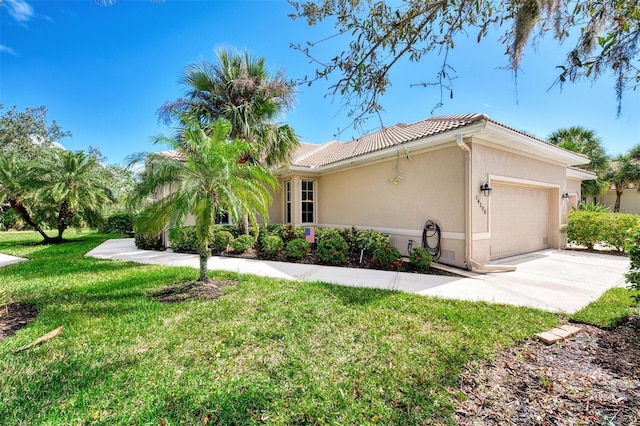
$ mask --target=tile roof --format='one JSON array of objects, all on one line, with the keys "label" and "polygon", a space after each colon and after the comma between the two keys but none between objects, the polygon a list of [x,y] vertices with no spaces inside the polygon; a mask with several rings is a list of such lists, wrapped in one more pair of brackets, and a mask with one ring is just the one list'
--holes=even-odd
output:
[{"label": "tile roof", "polygon": [[410,124],[400,123],[362,137],[349,142],[341,142],[333,141],[320,145],[316,145],[316,149],[311,152],[308,147],[298,150],[293,157],[292,165],[304,167],[321,166],[352,158],[401,144],[463,127],[489,119],[485,114],[463,114],[433,117]]},{"label": "tile roof", "polygon": [[[539,141],[549,143],[545,141],[493,120],[483,113],[472,113],[470,114],[447,115],[432,117],[409,124],[399,123],[381,130],[361,137],[348,142],[331,141],[323,144],[316,144],[301,142],[300,146],[292,156],[291,166],[306,167],[316,167],[323,166],[349,159],[398,145],[465,127],[480,122],[489,122]],[[177,150],[159,152],[158,154],[179,160],[185,159]]]}]

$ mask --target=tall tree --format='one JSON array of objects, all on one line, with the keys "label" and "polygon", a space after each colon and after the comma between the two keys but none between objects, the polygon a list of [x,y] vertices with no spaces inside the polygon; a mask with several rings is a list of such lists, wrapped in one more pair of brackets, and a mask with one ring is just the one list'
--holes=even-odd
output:
[{"label": "tall tree", "polygon": [[76,220],[81,220],[90,225],[96,225],[101,219],[100,211],[103,207],[116,201],[109,181],[104,179],[105,168],[94,155],[89,155],[82,151],[74,152],[61,149],[52,149],[49,156],[34,170],[39,176],[39,187],[35,192],[35,197],[43,208],[48,211],[49,221],[56,224],[58,235],[51,242],[57,243],[63,241],[63,234]]},{"label": "tall tree", "polygon": [[[584,79],[595,79],[611,71],[616,76],[615,91],[619,102],[618,114],[623,94],[627,89],[636,87],[640,78],[640,69],[637,65],[640,43],[639,0],[578,1],[570,2],[551,0],[514,0],[506,2],[495,0],[448,0],[434,1],[404,0],[397,2],[370,0],[325,0],[301,1],[289,0],[296,10],[292,17],[305,19],[310,26],[325,21],[334,23],[335,32],[317,42],[309,41],[304,45],[293,45],[318,65],[315,75],[305,81],[310,83],[337,73],[337,80],[331,87],[333,94],[344,97],[343,101],[357,121],[382,109],[380,98],[391,83],[389,73],[402,58],[415,62],[441,55],[441,65],[435,79],[416,83],[423,86],[436,85],[441,88],[441,99],[452,93],[451,83],[456,70],[448,63],[449,52],[459,40],[477,34],[478,43],[487,37],[490,29],[505,28],[504,34],[498,41],[505,45],[510,67],[517,73],[527,44],[532,34],[550,34],[557,40],[570,43],[564,64],[551,64],[559,69],[558,83],[572,82]],[[334,52],[327,59],[317,56],[327,51],[317,46],[330,39],[334,42],[336,38],[342,38],[347,47],[341,52]]]},{"label": "tall tree", "polygon": [[587,155],[589,159],[589,163],[582,167],[587,170],[598,173],[598,178],[594,180],[583,181],[581,187],[582,196],[587,197],[596,197],[604,192],[608,189],[608,182],[602,178],[603,173],[608,169],[609,159],[602,145],[601,139],[597,136],[595,131],[579,126],[574,126],[567,128],[559,129],[551,133],[548,138],[548,141],[562,148],[572,151]]},{"label": "tall tree", "polygon": [[[32,108],[27,107],[24,111],[18,111],[14,106],[0,114],[0,154],[5,155],[11,152],[20,157],[32,159],[38,156],[40,149],[51,146],[64,137],[72,135],[71,133],[63,130],[54,120],[50,125],[47,119],[47,109],[43,106]],[[4,108],[0,103],[0,112]]]},{"label": "tall tree", "polygon": [[40,220],[38,219],[37,210],[34,212],[32,208],[38,206],[35,196],[35,190],[39,185],[38,176],[33,166],[35,165],[33,160],[29,161],[20,157],[14,152],[0,154],[0,204],[7,203],[26,224],[30,226],[40,234],[46,243],[53,243],[54,239],[48,236]]},{"label": "tall tree", "polygon": [[273,75],[266,71],[265,57],[255,58],[247,52],[239,53],[219,48],[214,63],[205,61],[187,66],[180,81],[187,88],[184,96],[172,102],[165,103],[159,110],[159,116],[168,122],[179,121],[184,117],[197,120],[202,126],[206,130],[211,123],[221,118],[228,120],[231,124],[231,137],[235,139],[244,139],[252,146],[252,150],[242,154],[242,158],[246,161],[260,162],[269,166],[289,161],[291,155],[300,144],[293,129],[285,124],[280,124],[286,113],[294,105],[293,84],[287,80],[282,70]]},{"label": "tall tree", "polygon": [[205,132],[200,123],[186,116],[183,121],[184,127],[175,138],[160,137],[154,142],[166,144],[182,153],[183,160],[157,154],[147,156],[145,169],[134,200],[139,202],[156,196],[166,188],[170,188],[172,193],[162,198],[158,198],[143,210],[137,223],[138,230],[147,233],[158,233],[169,223],[169,237],[177,236],[188,214],[195,216],[195,228],[199,243],[200,274],[198,281],[208,281],[207,271],[208,247],[212,240],[216,215],[222,209],[229,213],[231,219],[238,220],[246,213],[252,223],[256,225],[256,212],[266,219],[271,198],[269,190],[277,188],[277,180],[268,169],[258,164],[238,162],[238,158],[250,150],[249,143],[240,139],[228,140],[231,128],[229,121],[221,119],[209,122]]},{"label": "tall tree", "polygon": [[[290,126],[280,123],[288,109],[294,105],[293,84],[287,80],[283,72],[279,70],[274,76],[267,72],[264,57],[254,58],[248,52],[240,53],[218,48],[215,63],[205,61],[187,66],[180,81],[187,89],[184,96],[175,101],[165,103],[157,113],[166,121],[180,121],[186,117],[197,121],[206,132],[210,124],[221,118],[231,122],[231,138],[248,141],[250,149],[242,153],[238,160],[242,162],[260,163],[267,166],[271,166],[287,163],[299,144],[295,131]],[[248,214],[242,218],[243,231],[249,233]]]}]

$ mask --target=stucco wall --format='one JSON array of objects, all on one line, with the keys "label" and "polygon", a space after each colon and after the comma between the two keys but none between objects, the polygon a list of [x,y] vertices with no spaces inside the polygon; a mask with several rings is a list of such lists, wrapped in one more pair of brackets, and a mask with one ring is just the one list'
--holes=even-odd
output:
[{"label": "stucco wall", "polygon": [[566,209],[561,210],[560,199],[561,194],[567,191],[566,167],[542,161],[516,153],[500,150],[486,145],[486,142],[479,139],[473,139],[469,144],[472,149],[472,179],[471,188],[473,192],[472,213],[473,241],[472,248],[472,258],[479,263],[489,263],[491,255],[491,231],[490,227],[491,209],[491,197],[484,197],[480,192],[480,185],[484,182],[488,182],[490,186],[502,183],[526,186],[546,188],[550,193],[550,201],[549,208],[550,222],[549,245],[553,247],[560,247],[562,239],[560,233],[560,226],[563,215],[566,215]]},{"label": "stucco wall", "polygon": [[[636,188],[624,190],[620,200],[620,212],[623,213],[640,214],[640,194]],[[607,206],[613,211],[616,198],[615,190],[610,190],[606,193],[598,197],[597,196],[598,202]]]},{"label": "stucco wall", "polygon": [[[435,221],[442,230],[442,262],[464,267],[464,245],[462,240],[464,236],[464,154],[457,146],[450,146],[426,152],[412,153],[409,160],[400,151],[400,157],[317,177],[318,187],[317,226],[330,226],[371,228],[390,235],[392,243],[406,256],[408,239],[414,240],[414,246],[420,246],[423,227],[428,219]],[[396,184],[389,181],[401,176]]]}]

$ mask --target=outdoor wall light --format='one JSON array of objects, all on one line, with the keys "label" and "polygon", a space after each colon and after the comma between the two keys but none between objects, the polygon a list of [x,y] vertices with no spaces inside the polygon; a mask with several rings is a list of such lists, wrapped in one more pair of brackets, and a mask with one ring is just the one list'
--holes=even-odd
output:
[{"label": "outdoor wall light", "polygon": [[492,190],[492,189],[487,182],[481,184],[480,189],[484,196],[488,197],[490,194]]},{"label": "outdoor wall light", "polygon": [[570,198],[570,194],[565,192],[565,193],[562,194],[562,199],[568,199]]}]

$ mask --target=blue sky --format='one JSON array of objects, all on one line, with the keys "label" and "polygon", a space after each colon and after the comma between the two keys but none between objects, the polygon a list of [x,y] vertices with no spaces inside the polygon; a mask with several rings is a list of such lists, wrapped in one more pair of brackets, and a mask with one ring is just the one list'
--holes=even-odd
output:
[{"label": "blue sky", "polygon": [[[223,46],[249,51],[266,59],[269,70],[283,69],[289,78],[298,79],[314,73],[314,68],[302,54],[290,48],[290,44],[319,40],[332,33],[330,25],[311,28],[302,20],[293,21],[287,15],[294,10],[286,1],[193,1],[169,0],[162,2],[120,0],[112,6],[99,6],[89,0],[61,1],[3,0],[0,10],[0,100],[6,108],[14,105],[21,109],[43,105],[48,106],[49,118],[74,134],[60,142],[71,150],[99,147],[110,163],[121,163],[129,154],[162,149],[150,143],[151,137],[160,133],[170,134],[171,130],[158,122],[156,111],[164,102],[176,99],[183,89],[177,82],[184,67],[191,63],[213,59],[214,49]],[[512,72],[500,68],[507,64],[502,45],[488,38],[479,45],[473,40],[461,40],[449,57],[457,72],[453,99],[445,98],[444,106],[434,111],[435,115],[481,112],[500,122],[543,138],[558,128],[579,125],[596,130],[609,154],[622,153],[640,141],[640,91],[628,91],[624,97],[621,117],[616,116],[616,103],[612,78],[604,77],[595,84],[588,82],[549,89],[557,76],[555,65],[562,63],[564,50],[551,39],[542,39],[526,52],[516,87]],[[418,64],[402,63],[392,74],[393,85],[383,99],[385,111],[382,115],[385,126],[428,118],[441,97],[437,88],[409,88],[411,83],[434,80],[441,58],[427,57]],[[295,109],[288,114],[286,121],[293,126],[304,142],[321,143],[334,139],[338,129],[343,130],[338,139],[348,140],[361,134],[349,126],[350,121],[338,100],[326,95],[331,80],[310,87],[300,86]],[[322,46],[318,56],[327,58],[337,54],[340,40]],[[365,125],[373,129],[380,123],[372,119]]]}]

